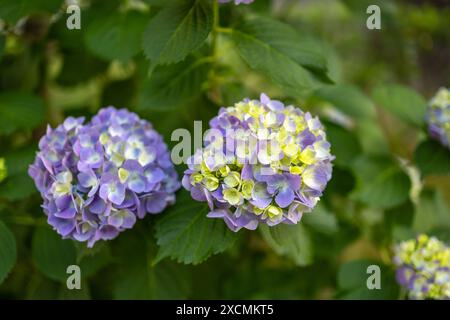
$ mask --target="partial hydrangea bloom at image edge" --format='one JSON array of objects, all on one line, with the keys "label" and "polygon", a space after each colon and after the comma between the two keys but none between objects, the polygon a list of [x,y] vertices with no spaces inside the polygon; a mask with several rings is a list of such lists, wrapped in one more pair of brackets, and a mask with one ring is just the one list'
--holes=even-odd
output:
[{"label": "partial hydrangea bloom at image edge", "polygon": [[446,88],[441,88],[437,93],[432,99],[428,107],[426,121],[427,119],[429,133],[431,137],[440,142],[444,147],[450,148],[450,90]]},{"label": "partial hydrangea bloom at image edge", "polygon": [[29,174],[33,179],[44,200],[43,208],[48,218],[48,223],[64,238],[68,238],[83,242],[87,241],[90,248],[96,241],[113,239],[122,231],[132,228],[138,218],[143,219],[147,213],[158,214],[175,201],[174,193],[180,186],[167,147],[162,138],[153,128],[151,124],[125,109],[116,110],[113,106],[100,110],[90,123],[83,125],[84,118],[67,118],[63,124],[54,129],[49,127],[39,143],[39,149],[34,164],[29,167]]},{"label": "partial hydrangea bloom at image edge", "polygon": [[[222,218],[231,230],[236,231],[242,228],[256,229],[259,222],[272,226],[280,223],[297,224],[305,212],[311,211],[319,200],[328,182],[331,178],[333,157],[330,153],[330,146],[323,127],[318,118],[293,106],[287,106],[262,94],[260,100],[245,99],[231,107],[221,109],[218,115],[210,121],[211,128],[219,131],[226,143],[215,141],[223,144],[223,156],[216,152],[217,146],[215,142],[208,144],[188,160],[189,169],[185,171],[182,183],[195,200],[208,202],[210,209],[209,218]],[[236,148],[230,153],[228,149],[231,144]]]},{"label": "partial hydrangea bloom at image edge", "polygon": [[450,299],[450,248],[436,238],[421,234],[415,239],[402,242],[395,246],[393,262],[397,267],[396,277],[399,284],[407,290],[409,299]]}]

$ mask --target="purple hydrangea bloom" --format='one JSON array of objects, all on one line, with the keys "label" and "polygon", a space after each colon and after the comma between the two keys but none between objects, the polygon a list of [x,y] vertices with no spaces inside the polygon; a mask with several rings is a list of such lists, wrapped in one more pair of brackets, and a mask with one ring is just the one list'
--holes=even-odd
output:
[{"label": "purple hydrangea bloom", "polygon": [[444,147],[450,148],[450,90],[446,88],[441,88],[431,101],[428,107],[426,118],[428,125],[428,129],[430,136],[441,143]]},{"label": "purple hydrangea bloom", "polygon": [[[238,5],[242,3],[243,4],[249,4],[253,2],[255,0],[234,0],[235,6],[236,5]],[[219,0],[219,3],[227,3],[233,1],[233,0]]]},{"label": "purple hydrangea bloom", "polygon": [[415,239],[401,242],[394,247],[394,253],[393,262],[397,267],[396,274],[397,282],[406,289],[409,298],[414,300],[421,299],[450,299],[450,248],[436,238],[421,234]]},{"label": "purple hydrangea bloom", "polygon": [[262,94],[260,100],[245,99],[231,107],[221,109],[218,115],[210,121],[211,130],[206,136],[204,148],[196,152],[188,161],[188,168],[185,172],[182,183],[195,200],[207,202],[210,208],[209,218],[222,218],[231,230],[236,231],[242,228],[255,229],[260,222],[272,226],[280,223],[297,224],[303,214],[314,208],[331,177],[332,167],[331,162],[334,158],[330,153],[330,145],[326,138],[325,132],[319,120],[293,106],[287,106]]},{"label": "purple hydrangea bloom", "polygon": [[89,248],[97,241],[114,239],[121,231],[132,228],[138,218],[143,219],[147,213],[156,214],[175,201],[175,192],[180,186],[176,172],[171,161],[167,147],[162,138],[152,127],[150,123],[141,119],[135,114],[123,109],[118,110],[113,107],[109,107],[100,110],[90,123],[84,124],[84,118],[67,118],[63,124],[54,129],[48,128],[45,136],[40,140],[38,152],[34,163],[29,167],[29,174],[33,179],[44,200],[43,208],[48,218],[48,222],[61,236],[83,242],[87,241]]}]

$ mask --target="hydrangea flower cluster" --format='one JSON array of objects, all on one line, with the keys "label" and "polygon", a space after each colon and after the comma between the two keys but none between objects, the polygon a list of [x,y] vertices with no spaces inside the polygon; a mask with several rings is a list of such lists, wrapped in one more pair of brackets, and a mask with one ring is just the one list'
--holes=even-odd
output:
[{"label": "hydrangea flower cluster", "polygon": [[83,242],[87,241],[89,248],[97,241],[114,239],[121,231],[132,228],[138,218],[143,218],[147,213],[156,214],[175,201],[174,193],[180,185],[167,148],[161,136],[153,129],[151,124],[125,109],[116,110],[113,106],[100,110],[90,123],[83,125],[84,118],[67,118],[63,124],[54,129],[48,128],[46,135],[42,137],[34,164],[29,167],[29,174],[34,180],[44,200],[43,208],[48,218],[48,222],[61,236]]},{"label": "hydrangea flower cluster", "polygon": [[421,234],[415,239],[402,242],[394,248],[395,254],[393,261],[398,268],[396,274],[398,283],[408,290],[410,299],[450,299],[450,248],[436,238]]},{"label": "hydrangea flower cluster", "polygon": [[236,231],[242,228],[255,229],[259,222],[272,226],[280,223],[297,224],[304,213],[314,208],[331,177],[332,169],[331,161],[335,158],[330,154],[330,145],[327,141],[324,129],[318,118],[291,105],[287,106],[262,94],[260,100],[252,100],[246,99],[230,107],[221,109],[218,115],[210,121],[211,130],[216,133],[205,145],[203,149],[197,151],[188,161],[189,168],[185,171],[182,183],[195,200],[208,202],[210,209],[209,218],[222,218],[231,230]]},{"label": "hydrangea flower cluster", "polygon": [[[255,0],[234,0],[235,5],[238,5],[242,3],[245,4],[249,4],[253,2]],[[219,0],[219,3],[227,3],[231,1],[234,1],[232,0]]]},{"label": "hydrangea flower cluster", "polygon": [[7,175],[7,171],[5,161],[3,158],[0,158],[0,182],[1,182],[5,179]]},{"label": "hydrangea flower cluster", "polygon": [[430,136],[439,141],[444,147],[450,148],[450,90],[446,88],[441,88],[433,98],[430,103],[428,108],[427,115],[428,128]]}]

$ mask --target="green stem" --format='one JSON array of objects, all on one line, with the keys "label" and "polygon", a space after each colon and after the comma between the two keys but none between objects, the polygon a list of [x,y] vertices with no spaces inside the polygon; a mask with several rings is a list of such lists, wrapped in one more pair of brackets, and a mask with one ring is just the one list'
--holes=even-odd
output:
[{"label": "green stem", "polygon": [[215,30],[216,32],[221,33],[225,33],[230,34],[234,32],[235,31],[231,28],[229,28],[217,27]]}]

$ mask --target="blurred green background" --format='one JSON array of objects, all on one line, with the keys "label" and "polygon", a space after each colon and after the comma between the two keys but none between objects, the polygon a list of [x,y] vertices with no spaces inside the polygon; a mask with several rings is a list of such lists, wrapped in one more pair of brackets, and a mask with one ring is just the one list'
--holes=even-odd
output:
[{"label": "blurred green background", "polygon": [[[141,47],[151,46],[147,38],[149,22],[171,1],[144,0],[140,1],[99,0],[81,1],[81,30],[67,30],[66,3],[54,0],[0,0],[0,157],[6,160],[7,177],[0,185],[0,299],[92,299],[253,298],[316,299],[350,298],[363,299],[396,299],[403,296],[395,282],[391,258],[391,244],[423,232],[437,235],[444,241],[450,240],[450,206],[449,151],[428,139],[423,118],[427,102],[439,88],[450,85],[450,7],[448,1],[306,0],[257,0],[251,5],[220,5],[220,31],[213,31],[202,45],[179,63],[156,66],[150,74],[150,65]],[[326,126],[335,159],[333,176],[317,209],[306,216],[293,232],[240,231],[227,250],[198,265],[185,265],[166,259],[155,265],[151,263],[158,250],[153,229],[161,217],[148,217],[113,241],[88,249],[69,240],[63,240],[47,226],[39,195],[27,173],[47,124],[55,127],[68,116],[92,116],[99,108],[110,105],[128,108],[151,122],[171,147],[170,135],[175,128],[193,129],[194,120],[203,120],[203,130],[219,109],[247,97],[257,98],[261,92],[285,102],[291,102],[320,116]],[[239,43],[224,28],[239,28],[239,22],[250,17],[287,24],[296,31],[294,50],[300,46],[301,66],[319,80],[319,85],[302,90],[278,74],[277,59],[258,66],[241,51]],[[66,290],[65,266],[74,262],[82,266],[83,290]],[[382,269],[382,290],[367,290],[366,285],[366,266],[377,263]],[[381,30],[368,30],[366,9],[372,3],[381,7]],[[269,23],[266,27],[272,38],[279,36]],[[181,190],[178,195],[181,208],[186,194]],[[181,174],[186,167],[178,165],[177,169]]]}]

